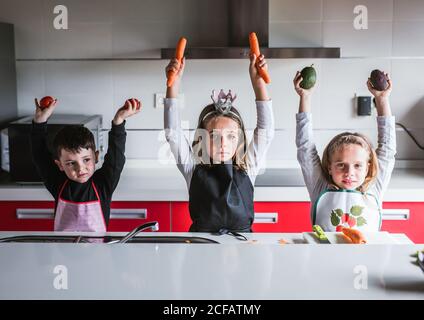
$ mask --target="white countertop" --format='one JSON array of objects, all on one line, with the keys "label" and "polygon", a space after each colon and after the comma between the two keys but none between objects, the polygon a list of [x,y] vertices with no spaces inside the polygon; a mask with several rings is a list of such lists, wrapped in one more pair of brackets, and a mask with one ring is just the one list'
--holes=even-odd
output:
[{"label": "white countertop", "polygon": [[[0,276],[0,288],[0,299],[235,299],[424,299],[424,273],[414,263],[413,253],[423,249],[423,245],[321,245],[295,244],[279,245],[262,242],[241,242],[227,235],[219,237],[223,244],[81,244],[0,243],[0,254],[2,261]],[[300,234],[256,234],[248,234],[250,239],[301,239]],[[57,276],[65,277],[66,272],[68,289],[57,289]],[[190,235],[210,237],[210,235],[195,233]],[[1,232],[0,238],[12,233]]]},{"label": "white countertop", "polygon": [[[113,201],[188,201],[188,192],[184,179],[176,167],[152,168],[133,168],[129,167],[124,169],[119,184],[113,195]],[[424,169],[395,169],[388,189],[384,197],[384,201],[403,202],[420,202],[424,201]],[[309,197],[305,186],[285,186],[284,176],[283,174],[281,180],[282,186],[255,186],[255,201],[292,201],[296,202],[309,201]],[[54,200],[48,192],[42,185],[26,185],[4,184],[0,186],[0,201],[45,201]],[[299,172],[299,169],[291,169],[295,172]]]}]

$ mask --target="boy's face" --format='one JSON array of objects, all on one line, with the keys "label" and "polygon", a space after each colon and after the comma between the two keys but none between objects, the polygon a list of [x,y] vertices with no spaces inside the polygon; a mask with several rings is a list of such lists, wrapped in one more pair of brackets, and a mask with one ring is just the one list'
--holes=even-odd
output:
[{"label": "boy's face", "polygon": [[88,181],[90,177],[94,174],[95,169],[95,165],[98,160],[98,151],[94,152],[91,148],[89,149],[82,148],[76,153],[66,149],[62,149],[61,151],[59,160],[55,160],[55,162],[58,166],[60,170],[65,172],[66,176],[71,180],[80,183],[84,183]]}]

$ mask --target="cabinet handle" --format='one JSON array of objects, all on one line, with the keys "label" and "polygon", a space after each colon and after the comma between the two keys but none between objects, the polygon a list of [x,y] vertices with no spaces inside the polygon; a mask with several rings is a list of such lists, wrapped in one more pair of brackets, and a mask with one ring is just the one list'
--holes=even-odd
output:
[{"label": "cabinet handle", "polygon": [[144,209],[111,209],[110,219],[147,219],[147,209],[143,208]]},{"label": "cabinet handle", "polygon": [[[17,219],[54,219],[54,209],[25,208],[16,208],[16,215]],[[147,209],[111,209],[110,219],[147,219]]]},{"label": "cabinet handle", "polygon": [[382,209],[382,220],[409,220],[410,212],[410,210],[408,209]]},{"label": "cabinet handle", "polygon": [[278,222],[278,213],[256,213],[255,211],[254,218],[254,223],[274,223],[274,224]]},{"label": "cabinet handle", "polygon": [[17,208],[16,211],[16,215],[17,219],[54,219],[54,209],[40,208],[42,209],[36,208]]}]

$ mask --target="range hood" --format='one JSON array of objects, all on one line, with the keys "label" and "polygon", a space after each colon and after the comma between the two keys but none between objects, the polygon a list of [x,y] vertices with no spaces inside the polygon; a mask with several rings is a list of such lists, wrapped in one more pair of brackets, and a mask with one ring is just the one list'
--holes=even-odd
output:
[{"label": "range hood", "polygon": [[[250,32],[256,32],[260,43],[261,51],[267,59],[306,58],[340,58],[340,48],[308,47],[269,47],[269,0],[202,0],[196,2],[198,6],[199,16],[199,20],[198,24],[194,26],[196,30],[192,31],[195,36],[194,46],[190,46],[191,39],[188,35],[188,46],[185,52],[185,56],[190,59],[238,59],[248,57],[250,50],[248,46],[248,36]],[[167,59],[173,58],[175,54],[175,48],[163,48],[161,51],[161,59]],[[219,15],[216,14],[216,8],[219,8]],[[197,46],[200,42],[201,46]]]}]

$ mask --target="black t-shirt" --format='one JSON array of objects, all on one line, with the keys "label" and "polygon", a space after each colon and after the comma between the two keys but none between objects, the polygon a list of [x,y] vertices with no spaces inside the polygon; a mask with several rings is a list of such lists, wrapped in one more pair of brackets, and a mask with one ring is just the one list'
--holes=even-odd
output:
[{"label": "black t-shirt", "polygon": [[112,195],[119,181],[125,162],[125,144],[126,140],[125,121],[119,125],[113,125],[109,133],[108,149],[102,167],[95,171],[92,177],[86,183],[79,183],[68,179],[65,173],[59,170],[58,166],[54,163],[54,159],[47,146],[47,122],[41,123],[33,123],[31,133],[31,150],[34,164],[46,187],[55,199],[55,208],[57,205],[60,190],[66,180],[69,180],[63,191],[61,196],[63,199],[75,202],[83,202],[97,200],[96,193],[92,186],[93,181],[98,192],[106,224],[108,225],[110,214],[110,206]]}]

